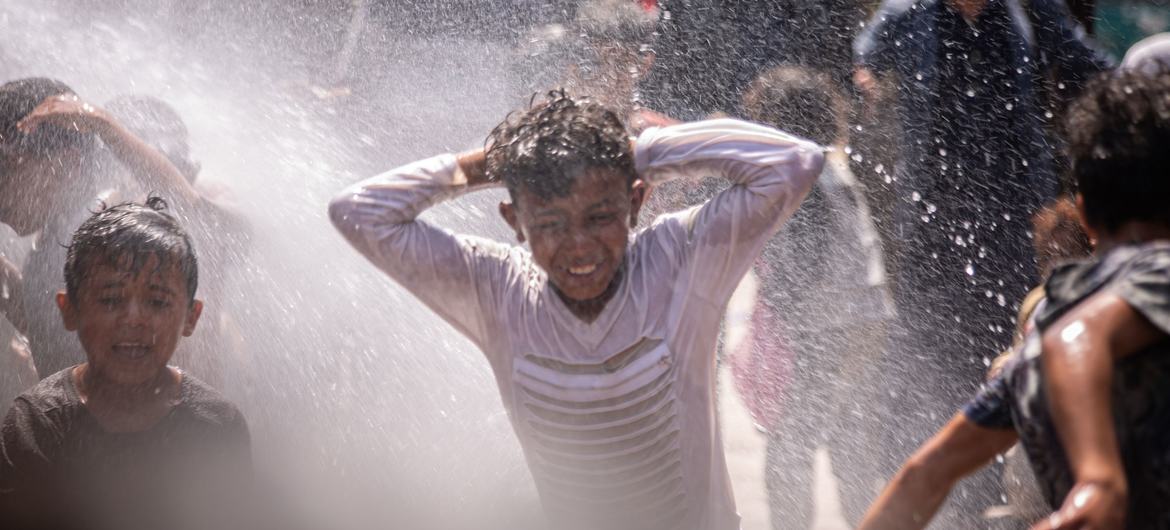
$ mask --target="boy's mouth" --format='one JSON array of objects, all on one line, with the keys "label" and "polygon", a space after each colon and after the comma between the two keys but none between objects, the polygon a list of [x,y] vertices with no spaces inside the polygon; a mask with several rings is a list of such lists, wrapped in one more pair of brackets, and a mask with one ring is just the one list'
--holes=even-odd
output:
[{"label": "boy's mouth", "polygon": [[133,343],[125,342],[112,345],[113,352],[120,356],[131,359],[139,359],[147,356],[150,352],[150,345],[143,343]]},{"label": "boy's mouth", "polygon": [[586,276],[595,272],[598,268],[598,264],[590,264],[588,265],[583,265],[579,266],[569,267],[568,270],[571,275],[578,276]]}]

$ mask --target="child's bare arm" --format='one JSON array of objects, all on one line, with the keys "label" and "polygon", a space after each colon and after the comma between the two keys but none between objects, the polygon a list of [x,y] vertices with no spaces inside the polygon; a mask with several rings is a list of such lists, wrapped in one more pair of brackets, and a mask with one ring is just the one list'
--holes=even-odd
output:
[{"label": "child's bare arm", "polygon": [[960,413],[910,457],[868,510],[857,530],[909,530],[925,528],[944,501],[953,487],[960,479],[984,466],[996,455],[1009,449],[1017,440],[1016,432],[1009,429],[992,429],[981,427]]},{"label": "child's bare arm", "polygon": [[161,153],[147,144],[123,126],[111,115],[99,107],[90,104],[73,94],[49,97],[18,124],[20,130],[29,133],[44,125],[56,126],[98,136],[130,171],[144,189],[157,192],[172,201],[181,201],[181,205],[195,205],[200,199],[199,194],[176,167]]},{"label": "child's bare arm", "polygon": [[1050,519],[1042,522],[1037,528],[1080,528],[1082,524],[1092,528],[1121,528],[1124,524],[1128,488],[1117,442],[1112,411],[1113,366],[1117,360],[1140,351],[1167,336],[1116,293],[1101,292],[1084,301],[1046,330],[1043,339],[1043,365],[1048,396],[1055,426],[1066,451],[1077,483],[1060,510]]},{"label": "child's bare arm", "polygon": [[473,189],[490,185],[483,171],[483,153],[477,151],[458,156],[449,154],[421,160],[359,183],[345,190],[331,202],[329,210],[334,225],[359,252],[437,313],[474,341],[485,338],[487,321],[492,312],[483,308],[492,283],[508,274],[506,262],[510,247],[483,239],[460,236],[418,220],[418,216],[431,205],[463,194]]}]

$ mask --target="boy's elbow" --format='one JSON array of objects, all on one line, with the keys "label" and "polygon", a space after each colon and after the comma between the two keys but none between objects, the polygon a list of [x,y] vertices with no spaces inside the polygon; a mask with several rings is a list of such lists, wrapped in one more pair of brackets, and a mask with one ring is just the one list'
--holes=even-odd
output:
[{"label": "boy's elbow", "polygon": [[826,160],[824,148],[812,142],[802,141],[798,148],[799,149],[796,176],[796,180],[802,193],[807,193],[812,187],[821,174],[823,170]]},{"label": "boy's elbow", "polygon": [[329,202],[328,209],[329,218],[336,229],[348,236],[356,231],[357,227],[357,223],[353,216],[354,208],[354,195],[351,190],[348,190],[336,196]]}]

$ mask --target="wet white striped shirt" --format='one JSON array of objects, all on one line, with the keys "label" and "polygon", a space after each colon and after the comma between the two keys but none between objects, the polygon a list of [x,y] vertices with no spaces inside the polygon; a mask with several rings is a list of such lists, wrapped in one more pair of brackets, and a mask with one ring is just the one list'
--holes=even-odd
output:
[{"label": "wet white striped shirt", "polygon": [[721,317],[730,295],[767,240],[792,213],[821,171],[823,156],[820,147],[760,125],[724,119],[647,130],[634,144],[638,176],[652,184],[676,177],[725,176],[734,184],[703,205],[662,217],[630,239],[626,273],[617,293],[592,323],[575,317],[547,284],[547,278],[525,249],[481,238],[456,235],[415,219],[426,207],[468,191],[453,154],[441,155],[398,168],[349,188],[330,205],[333,222],[363,254],[473,341],[488,358],[547,513],[560,528],[732,530],[739,527],[715,415],[715,352]]}]

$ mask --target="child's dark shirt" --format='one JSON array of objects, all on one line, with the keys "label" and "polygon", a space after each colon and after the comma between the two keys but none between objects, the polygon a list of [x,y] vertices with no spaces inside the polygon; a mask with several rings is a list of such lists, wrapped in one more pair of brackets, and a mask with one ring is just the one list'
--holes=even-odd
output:
[{"label": "child's dark shirt", "polygon": [[179,400],[165,417],[148,430],[128,433],[107,432],[83,405],[68,368],[49,377],[14,401],[0,429],[0,519],[26,519],[22,526],[62,528],[211,528],[225,523],[250,477],[250,437],[243,415],[217,391],[187,374],[183,374]]},{"label": "child's dark shirt", "polygon": [[1167,336],[1153,346],[1116,362],[1113,380],[1113,403],[1115,426],[1129,486],[1128,528],[1149,528],[1170,529],[1170,421],[1170,251],[1170,243],[1160,242],[1118,248],[1100,258],[1055,269],[1045,287],[1046,297],[1034,314],[1035,325],[998,377],[989,382],[978,396],[964,408],[966,417],[986,428],[1016,429],[1042,491],[1053,508],[1059,506],[1075,482],[1065,452],[1054,427],[1046,397],[1045,382],[1041,368],[1041,334],[1069,310],[1100,291],[1119,296]]}]

